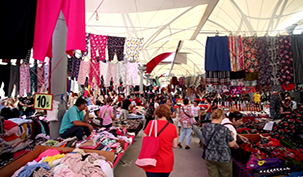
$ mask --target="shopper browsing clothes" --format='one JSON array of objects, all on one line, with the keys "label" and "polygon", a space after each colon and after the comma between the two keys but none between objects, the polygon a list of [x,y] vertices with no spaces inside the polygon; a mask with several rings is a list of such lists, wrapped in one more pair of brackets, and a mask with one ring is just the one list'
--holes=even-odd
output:
[{"label": "shopper browsing clothes", "polygon": [[212,112],[211,119],[211,123],[206,124],[202,129],[202,134],[203,138],[206,143],[205,150],[204,148],[205,154],[205,161],[208,171],[208,177],[232,177],[232,167],[231,154],[230,147],[237,149],[239,147],[232,135],[230,131],[227,127],[221,125],[222,120],[224,119],[224,115],[223,110],[218,109]]},{"label": "shopper browsing clothes", "polygon": [[[93,129],[92,125],[88,123],[89,113],[89,111],[87,105],[87,101],[80,97],[76,101],[75,105],[68,110],[64,115],[61,124],[59,133],[62,138],[67,138],[71,137],[76,136],[78,140],[83,140],[83,136],[85,135],[88,137]],[[86,113],[85,117],[83,111],[83,109]]]},{"label": "shopper browsing clothes", "polygon": [[280,117],[281,119],[285,117],[287,114],[291,114],[292,109],[291,109],[290,105],[291,101],[290,99],[285,99],[283,104],[282,105],[280,109]]},{"label": "shopper browsing clothes", "polygon": [[[177,143],[178,143],[177,139],[178,137],[176,128],[173,124],[169,123],[164,129],[164,126],[168,123],[167,119],[171,116],[170,108],[165,104],[162,104],[157,107],[155,111],[155,114],[157,118],[157,132],[158,134],[162,128],[163,130],[159,136],[160,142],[159,141],[160,146],[159,148],[156,167],[143,168],[146,173],[147,177],[168,177],[172,171],[173,170],[174,162],[174,156],[172,148],[177,148]],[[144,131],[144,133],[143,137],[148,135],[151,127],[151,122],[149,122],[149,123]],[[154,129],[150,135],[154,136]]]},{"label": "shopper browsing clothes", "polygon": [[34,112],[34,98],[33,100],[32,95],[31,93],[27,93],[27,97],[21,98],[20,97],[18,105],[19,111],[20,116],[26,115],[27,116],[31,116]]},{"label": "shopper browsing clothes", "polygon": [[128,116],[129,112],[128,113],[129,107],[133,107],[132,106],[130,99],[130,95],[128,95],[127,98],[126,98],[122,101],[122,105],[120,113],[120,120],[126,120]]},{"label": "shopper browsing clothes", "polygon": [[240,112],[236,111],[234,112],[227,113],[226,118],[223,119],[221,123],[221,125],[222,125],[228,128],[232,134],[234,139],[237,141],[237,136],[241,141],[246,142],[249,140],[247,138],[241,135],[237,134],[235,127],[240,126],[242,123],[243,125],[243,116]]},{"label": "shopper browsing clothes", "polygon": [[115,118],[114,111],[113,112],[113,107],[110,105],[114,102],[113,101],[110,97],[108,97],[105,102],[106,104],[107,105],[103,105],[100,109],[100,113],[99,117],[104,120],[102,122],[102,127],[109,128],[112,126],[112,120],[116,119]]},{"label": "shopper browsing clothes", "polygon": [[191,105],[189,105],[189,101],[187,98],[183,100],[183,104],[184,104],[180,109],[180,117],[179,121],[180,121],[182,129],[181,134],[179,141],[178,147],[182,148],[181,142],[182,144],[186,135],[186,145],[185,149],[190,149],[191,141],[191,137],[192,125],[195,121],[193,118],[191,107]]}]

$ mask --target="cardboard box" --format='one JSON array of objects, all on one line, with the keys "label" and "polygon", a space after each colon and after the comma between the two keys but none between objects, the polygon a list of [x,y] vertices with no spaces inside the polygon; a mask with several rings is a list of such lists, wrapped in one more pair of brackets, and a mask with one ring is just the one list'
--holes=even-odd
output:
[{"label": "cardboard box", "polygon": [[270,135],[268,134],[240,134],[243,136],[251,140],[252,140],[252,142],[256,143],[260,141],[261,137],[260,135],[263,135],[261,136],[266,137]]},{"label": "cardboard box", "polygon": [[[0,169],[0,176],[3,177],[9,177],[13,175],[15,171],[16,171],[21,167],[28,163],[28,162],[32,161],[38,157],[41,153],[48,149],[50,149],[54,148],[60,151],[62,151],[62,153],[67,153],[72,151],[76,148],[57,147],[49,146],[36,146],[34,150],[25,155],[11,162],[4,166]],[[94,150],[82,149],[87,153],[96,153],[106,158],[106,160],[111,161],[113,164],[114,162],[114,152],[111,152]]]}]

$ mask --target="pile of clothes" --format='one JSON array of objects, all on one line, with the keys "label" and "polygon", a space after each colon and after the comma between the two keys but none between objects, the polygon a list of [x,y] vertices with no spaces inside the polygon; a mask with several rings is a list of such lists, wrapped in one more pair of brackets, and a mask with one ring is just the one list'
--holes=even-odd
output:
[{"label": "pile of clothes", "polygon": [[40,154],[36,159],[28,163],[24,166],[18,169],[13,175],[13,177],[22,176],[55,176],[59,177],[72,176],[76,177],[83,176],[90,176],[109,177],[113,177],[112,163],[108,161],[102,156],[100,156],[96,153],[86,153],[82,150],[76,148],[73,152],[64,154],[65,153],[59,153],[61,152],[54,148],[53,149],[49,149]]}]

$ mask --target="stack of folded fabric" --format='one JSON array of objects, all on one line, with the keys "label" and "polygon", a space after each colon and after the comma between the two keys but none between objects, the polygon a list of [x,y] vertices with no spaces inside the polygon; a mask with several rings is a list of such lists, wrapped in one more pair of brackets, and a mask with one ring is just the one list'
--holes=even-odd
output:
[{"label": "stack of folded fabric", "polygon": [[32,120],[29,120],[17,118],[11,118],[13,119],[4,120],[4,127],[3,125],[4,131],[2,152],[13,152],[13,153],[25,148],[31,143],[34,141],[29,139],[31,137],[32,133],[32,123],[31,125]]}]

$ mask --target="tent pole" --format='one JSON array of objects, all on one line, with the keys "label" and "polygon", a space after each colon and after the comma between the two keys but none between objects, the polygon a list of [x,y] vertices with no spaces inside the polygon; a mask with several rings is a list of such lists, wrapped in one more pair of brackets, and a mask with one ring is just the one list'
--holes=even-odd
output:
[{"label": "tent pole", "polygon": [[[57,118],[58,118],[58,122],[50,122],[50,135],[51,139],[54,139],[60,136],[59,133],[61,122],[63,116],[66,111],[66,104],[63,100],[61,95],[59,94],[66,94],[66,89],[67,67],[67,60],[65,52],[66,44],[67,31],[67,27],[65,21],[64,16],[62,12],[61,11],[53,34],[52,42],[53,44],[52,50],[53,52],[53,57],[51,61],[52,63],[52,71],[59,61],[60,63],[54,71],[53,72],[51,78],[51,93],[55,96],[54,99],[55,100],[60,102],[58,109],[58,113]],[[64,56],[63,60],[60,62],[60,59]],[[56,96],[59,95],[61,96]]]}]

